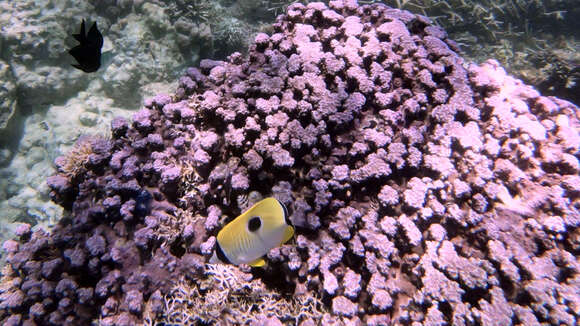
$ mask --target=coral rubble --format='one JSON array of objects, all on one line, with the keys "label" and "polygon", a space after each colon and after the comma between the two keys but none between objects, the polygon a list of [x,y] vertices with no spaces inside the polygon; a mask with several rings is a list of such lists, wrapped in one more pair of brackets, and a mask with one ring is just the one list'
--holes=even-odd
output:
[{"label": "coral rubble", "polygon": [[[554,97],[546,97],[510,76],[495,61],[468,65],[457,55],[455,43],[426,17],[376,4],[359,6],[355,1],[331,1],[328,6],[322,3],[294,4],[275,22],[273,35],[259,34],[246,57],[235,52],[225,62],[205,60],[187,72],[174,96],[158,95],[147,102],[131,121],[114,119],[111,140],[91,140],[79,168],[63,170],[49,179],[53,199],[71,212],[50,234],[21,227],[17,238],[3,244],[8,257],[0,291],[0,318],[5,325],[32,324],[76,325],[98,320],[101,325],[130,325],[140,322],[187,323],[191,321],[266,324],[412,324],[416,325],[577,324],[580,317],[579,253],[580,143],[578,107]],[[296,242],[269,251],[267,269],[206,266],[219,227],[261,195],[274,196],[290,208],[297,231]]]}]

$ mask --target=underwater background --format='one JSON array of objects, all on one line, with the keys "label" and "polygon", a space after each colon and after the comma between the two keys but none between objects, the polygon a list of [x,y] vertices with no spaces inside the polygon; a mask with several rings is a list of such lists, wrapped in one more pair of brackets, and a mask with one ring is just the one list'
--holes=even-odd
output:
[{"label": "underwater background", "polygon": [[[188,68],[199,66],[202,59],[225,60],[236,50],[246,56],[258,33],[272,34],[276,17],[284,13],[289,5],[299,3],[307,5],[310,1],[260,1],[256,0],[226,1],[183,0],[167,1],[112,0],[76,1],[38,0],[7,1],[0,1],[0,224],[0,241],[7,240],[22,232],[22,222],[49,231],[68,211],[51,199],[47,178],[57,174],[55,158],[80,149],[73,146],[84,135],[111,138],[111,127],[114,117],[134,118],[134,114],[145,106],[151,108],[157,106],[152,99],[157,94],[174,94],[184,83],[183,78]],[[486,0],[480,1],[458,0],[398,0],[394,1],[359,1],[359,5],[379,3],[429,17],[433,24],[448,32],[446,39],[453,41],[466,66],[472,62],[479,64],[493,58],[512,76],[531,86],[544,96],[555,96],[576,105],[580,104],[580,7],[577,0]],[[96,73],[85,73],[72,67],[74,60],[66,51],[76,44],[71,35],[77,33],[81,19],[97,22],[104,39],[103,51],[109,53]],[[568,244],[567,249],[578,259],[578,248]],[[568,313],[578,317],[579,307],[569,309]],[[307,313],[315,315],[319,306],[309,301],[314,307]],[[348,270],[339,275],[341,282],[349,275]],[[563,318],[558,321],[564,324],[571,320]],[[544,323],[556,323],[546,317]],[[2,252],[2,265],[7,256]],[[355,313],[344,313],[351,318]]]}]

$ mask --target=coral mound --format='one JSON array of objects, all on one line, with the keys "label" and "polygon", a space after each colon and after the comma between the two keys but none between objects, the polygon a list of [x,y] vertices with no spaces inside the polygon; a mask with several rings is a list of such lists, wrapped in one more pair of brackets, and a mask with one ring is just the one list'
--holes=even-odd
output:
[{"label": "coral mound", "polygon": [[[81,168],[73,176],[64,169],[49,180],[54,200],[71,209],[71,214],[49,234],[22,226],[18,239],[4,243],[9,258],[0,289],[0,317],[4,325],[34,324],[77,325],[97,320],[103,325],[131,325],[137,323],[213,323],[358,325],[412,324],[434,325],[577,324],[580,317],[579,232],[580,164],[579,110],[568,102],[545,96],[507,75],[496,62],[466,65],[445,33],[424,17],[377,4],[360,6],[354,1],[333,1],[329,3],[294,4],[275,22],[273,35],[259,34],[246,57],[233,53],[226,62],[207,60],[188,70],[174,96],[159,95],[147,102],[131,122],[114,119],[111,140],[92,139]],[[269,251],[267,269],[206,267],[218,229],[260,197],[274,196],[290,207],[297,230],[295,242]]]}]

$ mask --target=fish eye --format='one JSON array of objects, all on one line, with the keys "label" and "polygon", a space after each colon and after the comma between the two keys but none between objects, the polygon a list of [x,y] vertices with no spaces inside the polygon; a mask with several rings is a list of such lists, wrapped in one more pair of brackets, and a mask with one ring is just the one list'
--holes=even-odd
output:
[{"label": "fish eye", "polygon": [[256,216],[252,216],[254,217],[251,217],[248,223],[248,227],[249,231],[254,232],[258,230],[261,226],[261,221],[260,217]]}]

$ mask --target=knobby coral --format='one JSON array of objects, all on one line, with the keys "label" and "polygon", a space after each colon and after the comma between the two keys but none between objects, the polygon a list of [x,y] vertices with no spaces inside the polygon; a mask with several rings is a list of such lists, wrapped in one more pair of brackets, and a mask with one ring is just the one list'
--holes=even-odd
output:
[{"label": "knobby coral", "polygon": [[[496,61],[468,65],[455,53],[455,44],[425,17],[376,4],[359,6],[355,1],[331,1],[328,6],[322,3],[294,4],[275,22],[273,35],[259,34],[246,57],[233,53],[226,62],[206,60],[188,70],[174,96],[160,95],[146,102],[130,123],[122,119],[113,120],[110,158],[97,166],[88,166],[84,178],[63,182],[61,173],[49,180],[54,200],[71,209],[71,216],[49,233],[22,230],[18,239],[7,242],[8,264],[0,290],[0,317],[4,323],[78,324],[99,318],[102,325],[127,325],[148,320],[189,316],[200,321],[212,321],[214,313],[241,307],[257,314],[235,320],[242,323],[263,316],[258,323],[297,322],[264,307],[265,299],[292,306],[287,297],[320,298],[328,312],[298,319],[302,324],[484,324],[577,324],[580,293],[577,256],[579,252],[580,143],[578,107],[557,98],[544,96],[506,74]],[[265,270],[205,268],[204,262],[211,254],[219,227],[241,212],[256,192],[263,196],[273,196],[290,207],[297,230],[296,242],[269,251]],[[188,310],[203,307],[196,295],[223,305],[201,312]],[[267,296],[252,296],[244,284]],[[229,272],[248,278],[231,282]]]}]

